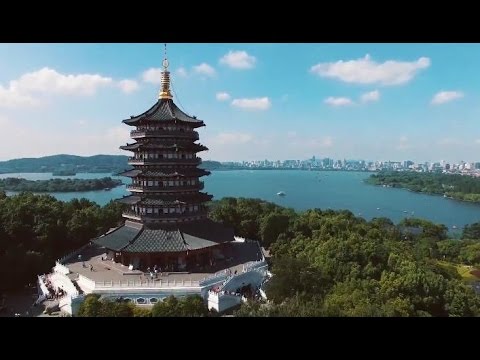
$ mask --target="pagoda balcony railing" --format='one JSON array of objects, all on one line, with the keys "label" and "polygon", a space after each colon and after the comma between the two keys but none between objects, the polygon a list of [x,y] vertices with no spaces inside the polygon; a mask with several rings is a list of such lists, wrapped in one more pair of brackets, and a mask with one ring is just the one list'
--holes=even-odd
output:
[{"label": "pagoda balcony railing", "polygon": [[127,185],[128,190],[138,191],[153,192],[176,192],[183,191],[200,190],[204,189],[204,183],[205,182],[201,181],[197,184],[193,185],[188,185],[182,186],[184,185],[174,186],[147,186],[139,185],[135,184]]},{"label": "pagoda balcony railing", "polygon": [[205,209],[196,211],[190,212],[191,211],[186,211],[182,213],[172,213],[166,214],[162,213],[156,214],[143,214],[135,212],[136,211],[127,210],[123,212],[123,216],[129,218],[137,220],[148,221],[169,220],[191,218],[195,217],[206,216],[209,212]]},{"label": "pagoda balcony railing", "polygon": [[202,159],[197,157],[189,159],[169,158],[153,159],[151,158],[143,159],[132,157],[128,158],[128,163],[131,165],[154,165],[171,164],[178,163],[176,164],[195,165],[199,165]]},{"label": "pagoda balcony railing", "polygon": [[131,138],[157,137],[181,137],[195,140],[199,140],[199,134],[195,131],[190,131],[166,130],[132,130],[130,133]]}]

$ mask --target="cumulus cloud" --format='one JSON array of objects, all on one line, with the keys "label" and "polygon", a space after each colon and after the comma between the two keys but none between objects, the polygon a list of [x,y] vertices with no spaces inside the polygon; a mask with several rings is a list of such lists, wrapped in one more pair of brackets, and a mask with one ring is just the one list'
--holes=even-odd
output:
[{"label": "cumulus cloud", "polygon": [[218,92],[216,95],[216,99],[219,101],[226,101],[230,99],[230,95],[226,92]]},{"label": "cumulus cloud", "polygon": [[118,82],[118,85],[121,90],[125,93],[128,94],[136,91],[139,89],[139,85],[137,81],[128,79],[126,79]]},{"label": "cumulus cloud", "polygon": [[112,84],[113,82],[112,78],[103,76],[96,74],[83,74],[75,75],[71,74],[65,75],[47,67],[40,69],[40,70],[22,75],[18,80],[14,80],[10,82],[9,89],[15,91],[26,93],[34,92],[87,95],[94,95],[97,89],[104,86]]},{"label": "cumulus cloud", "polygon": [[[125,152],[118,149],[119,145],[132,141],[129,138],[129,129],[127,127],[120,125],[108,128],[100,128],[98,132],[92,132],[88,126],[77,126],[75,136],[72,137],[71,130],[56,129],[53,125],[39,129],[29,126],[27,121],[15,120],[0,116],[0,128],[7,129],[16,135],[3,138],[3,145],[0,149],[0,159],[6,159],[26,157],[37,157],[62,153],[67,154],[85,155],[87,156],[101,153],[106,154],[116,153],[125,155]],[[77,122],[99,123],[96,121],[83,119]],[[22,139],[22,146],[18,147],[18,138]]]},{"label": "cumulus cloud", "polygon": [[206,63],[201,63],[201,64],[194,66],[193,67],[194,72],[204,75],[212,77],[215,76],[216,72],[214,68],[208,64]]},{"label": "cumulus cloud", "polygon": [[271,107],[271,103],[268,97],[263,97],[261,98],[252,98],[234,99],[232,102],[232,106],[242,109],[247,110],[267,110]]},{"label": "cumulus cloud", "polygon": [[161,80],[161,75],[162,69],[160,68],[150,68],[143,72],[142,77],[143,81],[146,82],[156,84],[160,84]]},{"label": "cumulus cloud", "polygon": [[428,68],[431,62],[429,58],[421,56],[418,60],[409,62],[403,61],[390,60],[380,63],[373,61],[368,54],[363,58],[345,61],[341,60],[335,62],[319,63],[311,67],[310,71],[322,77],[337,79],[347,83],[368,84],[377,84],[386,86],[391,85],[400,85],[409,82],[420,70]]},{"label": "cumulus cloud", "polygon": [[373,90],[375,91],[368,92],[361,95],[361,102],[365,103],[370,102],[374,102],[379,100],[380,98],[380,92],[377,90]]},{"label": "cumulus cloud", "polygon": [[344,106],[348,106],[353,104],[353,102],[350,98],[344,97],[329,97],[323,101],[329,105],[337,107]]},{"label": "cumulus cloud", "polygon": [[45,67],[40,70],[24,74],[17,79],[10,81],[7,86],[0,85],[0,107],[34,106],[42,103],[42,97],[53,94],[66,95],[90,96],[96,94],[98,89],[109,86],[118,86],[123,92],[128,93],[135,91],[139,85],[133,80],[123,80],[116,82],[112,78],[99,75],[100,74],[63,74],[53,69]]},{"label": "cumulus cloud", "polygon": [[231,50],[220,59],[220,63],[228,66],[235,69],[250,69],[254,67],[256,62],[256,58],[250,55],[245,51],[233,51]]},{"label": "cumulus cloud", "polygon": [[465,95],[461,92],[459,91],[441,91],[434,95],[434,96],[431,101],[431,104],[437,105],[446,103],[463,97]]},{"label": "cumulus cloud", "polygon": [[176,72],[179,76],[183,77],[187,77],[188,75],[187,70],[183,67],[181,67],[177,69]]},{"label": "cumulus cloud", "polygon": [[0,107],[8,107],[33,106],[40,105],[40,101],[27,94],[24,94],[17,90],[10,88],[5,88],[0,85]]},{"label": "cumulus cloud", "polygon": [[217,135],[214,139],[214,143],[215,142],[219,144],[232,144],[230,145],[239,144],[244,144],[250,142],[254,139],[254,135],[247,133],[233,132],[231,133],[221,133]]}]

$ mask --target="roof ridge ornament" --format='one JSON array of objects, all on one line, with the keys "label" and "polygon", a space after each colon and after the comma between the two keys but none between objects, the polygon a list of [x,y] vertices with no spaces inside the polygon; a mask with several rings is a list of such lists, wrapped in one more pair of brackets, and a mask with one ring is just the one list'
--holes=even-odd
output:
[{"label": "roof ridge ornament", "polygon": [[172,99],[173,97],[170,91],[170,73],[168,70],[169,62],[167,56],[167,46],[168,45],[164,44],[164,59],[162,63],[163,67],[163,69],[161,73],[161,90],[159,94],[159,99]]}]

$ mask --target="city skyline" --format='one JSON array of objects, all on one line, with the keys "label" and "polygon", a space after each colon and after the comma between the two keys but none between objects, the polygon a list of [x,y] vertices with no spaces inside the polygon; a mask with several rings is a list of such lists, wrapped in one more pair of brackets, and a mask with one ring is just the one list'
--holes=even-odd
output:
[{"label": "city skyline", "polygon": [[[339,159],[388,159],[437,162],[442,159],[448,162],[473,161],[480,148],[480,130],[477,121],[480,110],[480,78],[476,66],[480,59],[480,46],[476,44],[168,44],[168,55],[173,79],[174,99],[187,112],[205,121],[207,126],[199,131],[202,140],[211,150],[199,154],[205,160],[230,161],[310,158],[312,154]],[[0,44],[0,124],[5,134],[0,152],[0,160],[67,153],[79,155],[122,154],[118,144],[129,142],[129,127],[120,124],[121,120],[142,112],[156,101],[159,89],[163,44]]]}]

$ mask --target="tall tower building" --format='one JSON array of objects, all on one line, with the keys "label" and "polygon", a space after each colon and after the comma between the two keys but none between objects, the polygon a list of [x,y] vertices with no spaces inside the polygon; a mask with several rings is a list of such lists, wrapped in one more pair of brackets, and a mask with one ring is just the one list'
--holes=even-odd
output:
[{"label": "tall tower building", "polygon": [[127,205],[123,215],[125,222],[123,226],[95,240],[97,244],[107,248],[114,260],[135,268],[144,269],[155,265],[173,271],[194,270],[212,263],[214,257],[222,256],[223,244],[234,240],[233,230],[225,227],[208,219],[206,203],[212,199],[212,195],[202,192],[204,185],[200,178],[211,173],[198,167],[202,160],[196,154],[209,149],[197,142],[199,135],[195,129],[205,126],[203,121],[180,110],[174,102],[170,89],[170,80],[169,63],[165,54],[161,76],[161,89],[156,103],[142,114],[123,120],[123,124],[134,127],[130,137],[135,141],[119,148],[133,152],[128,162],[133,168],[120,174],[131,178],[132,182],[127,187],[132,194],[117,201]]}]

